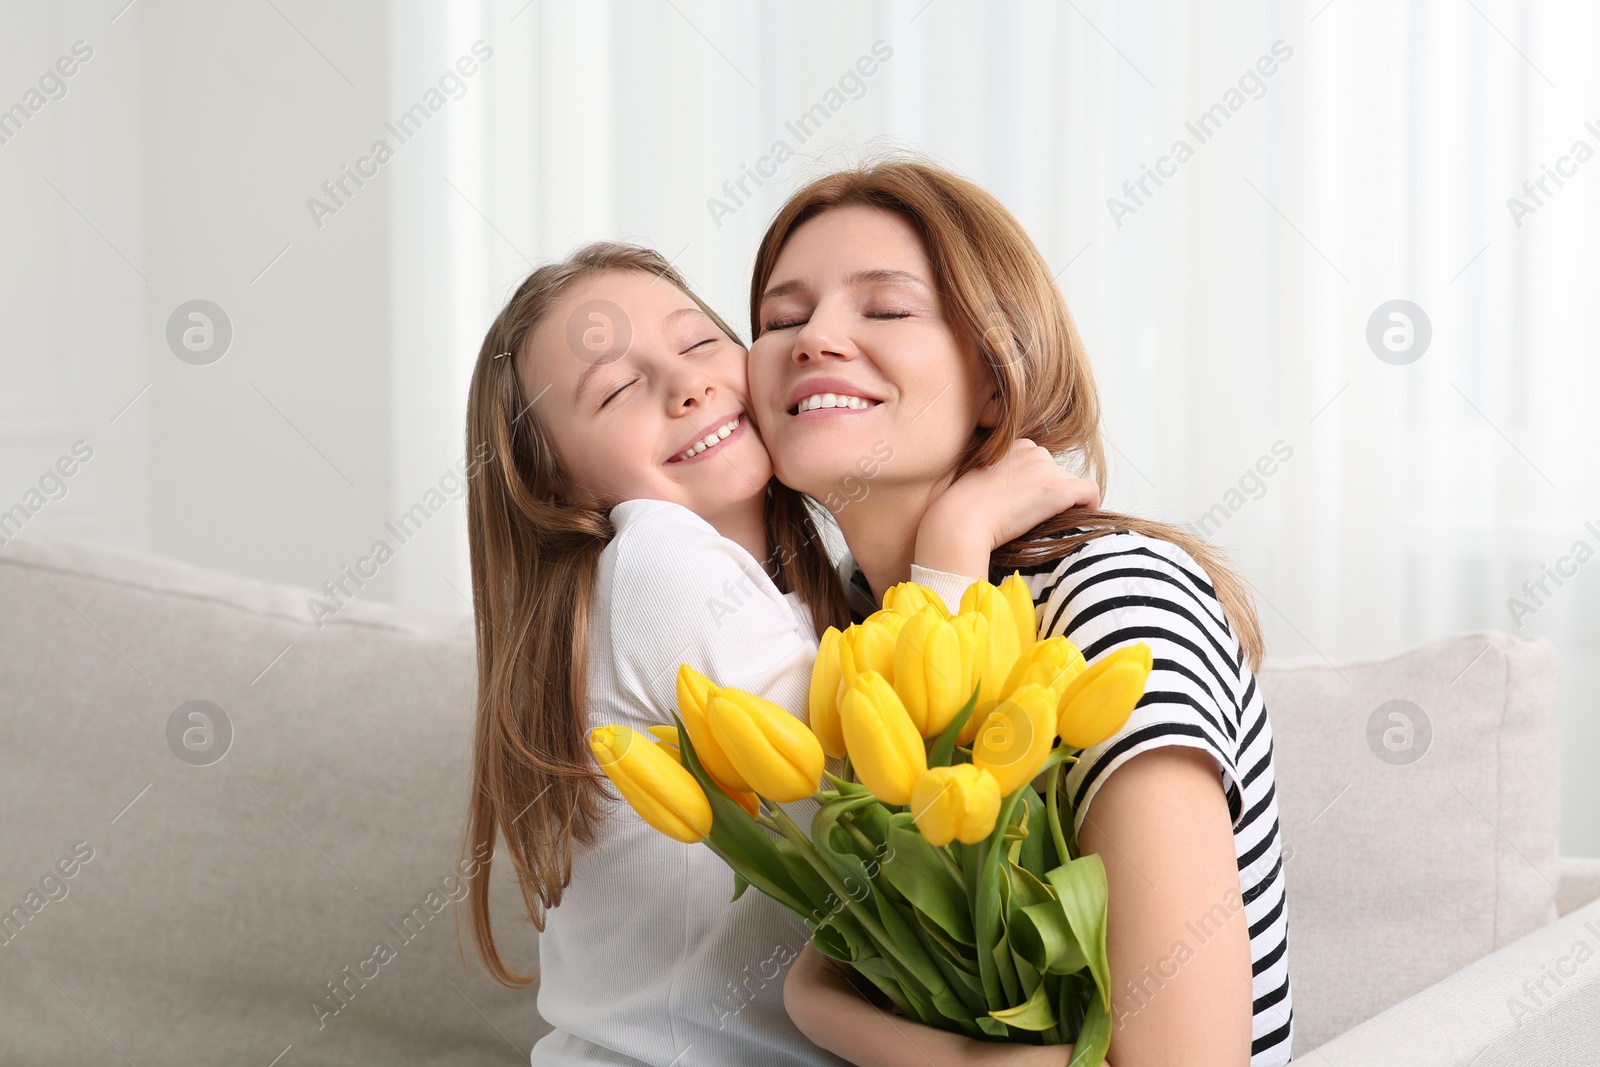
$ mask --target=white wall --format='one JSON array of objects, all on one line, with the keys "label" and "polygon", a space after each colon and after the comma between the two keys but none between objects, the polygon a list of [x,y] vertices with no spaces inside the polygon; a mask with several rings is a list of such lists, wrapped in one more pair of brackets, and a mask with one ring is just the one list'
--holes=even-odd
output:
[{"label": "white wall", "polygon": [[[1586,163],[1518,226],[1506,203],[1581,138],[1600,149],[1595,13],[1586,5],[1307,3],[1268,5],[973,3],[951,0],[791,5],[654,0],[234,5],[118,0],[91,8],[56,3],[0,15],[0,106],[15,100],[76,39],[92,42],[96,57],[0,151],[0,316],[0,508],[16,500],[77,437],[94,441],[95,457],[27,527],[129,544],[220,569],[316,587],[355,560],[461,459],[465,383],[485,324],[531,265],[603,236],[658,246],[740,327],[753,248],[773,211],[802,179],[878,144],[919,147],[993,190],[1022,219],[1053,266],[1095,358],[1113,450],[1111,504],[1182,523],[1229,511],[1212,533],[1257,584],[1272,652],[1333,658],[1387,653],[1450,632],[1487,627],[1554,640],[1564,660],[1564,848],[1600,855],[1600,781],[1588,768],[1600,745],[1600,564],[1581,566],[1521,621],[1507,603],[1581,540],[1600,550],[1600,423],[1593,294],[1600,288],[1594,245],[1600,162]],[[466,611],[467,567],[461,504],[448,500],[360,595]],[[339,212],[315,226],[305,203],[481,39],[494,53]],[[1294,54],[1146,203],[1118,221],[1106,203],[1168,147],[1280,39]],[[171,309],[196,296],[221,304],[236,329],[229,354],[204,368],[178,361],[163,338]],[[1433,324],[1431,349],[1406,367],[1379,362],[1364,340],[1368,316],[1395,297],[1421,304]],[[786,128],[880,40],[893,54],[804,144]],[[796,156],[720,221],[707,205],[783,139]],[[1248,468],[1280,441],[1294,453],[1256,492],[1229,498]]]}]

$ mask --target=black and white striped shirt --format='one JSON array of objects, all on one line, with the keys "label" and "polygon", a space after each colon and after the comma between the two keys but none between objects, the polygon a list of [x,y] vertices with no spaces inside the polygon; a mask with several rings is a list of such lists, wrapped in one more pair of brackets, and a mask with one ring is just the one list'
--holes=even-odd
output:
[{"label": "black and white striped shirt", "polygon": [[[1217,761],[1232,820],[1242,899],[1249,928],[1253,974],[1252,1067],[1274,1067],[1290,1062],[1293,1017],[1287,956],[1286,888],[1275,792],[1271,728],[1260,690],[1203,569],[1178,545],[1133,532],[1117,531],[1097,537],[1057,560],[1017,569],[1030,587],[1038,614],[1040,637],[1066,635],[1092,663],[1119,647],[1143,641],[1153,650],[1153,667],[1143,698],[1119,733],[1082,753],[1065,778],[1078,827],[1105,777],[1135,754],[1165,745],[1183,745],[1207,751]],[[853,616],[858,621],[877,607],[862,573],[848,557],[841,564]],[[1153,988],[1142,993],[1130,983],[1113,993],[1113,1019],[1139,1009]],[[1197,943],[1218,927],[1190,923]],[[994,570],[988,580],[997,584],[1011,573]]]}]

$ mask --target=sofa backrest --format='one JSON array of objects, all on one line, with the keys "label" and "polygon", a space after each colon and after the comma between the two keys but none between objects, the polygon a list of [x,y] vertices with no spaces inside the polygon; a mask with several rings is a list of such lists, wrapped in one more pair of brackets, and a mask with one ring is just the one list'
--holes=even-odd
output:
[{"label": "sofa backrest", "polygon": [[1288,946],[1295,1016],[1295,1053],[1303,1053],[1492,951],[1554,920],[1559,870],[1558,662],[1552,645],[1486,632],[1451,636],[1387,658],[1331,664],[1319,658],[1269,660],[1259,675],[1275,738],[1276,780],[1287,860]]},{"label": "sofa backrest", "polygon": [[[161,558],[65,540],[15,541],[0,550],[0,856],[5,859],[0,891],[0,1002],[7,1006],[7,1063],[46,1064],[103,1059],[108,1041],[136,1063],[270,1062],[289,1046],[313,1063],[500,1063],[547,1032],[535,1011],[536,986],[506,991],[482,975],[460,923],[467,963],[459,957],[455,915],[475,688],[470,618],[354,601],[317,627],[305,603],[311,591],[230,577]],[[1259,673],[1274,731],[1287,875],[1297,1053],[1305,1051],[1554,918],[1558,860],[1557,662],[1550,644],[1480,633],[1454,636],[1384,659],[1332,665],[1319,659],[1271,660]],[[524,974],[537,969],[537,940],[505,862],[496,864],[493,896],[503,954]],[[222,716],[194,700],[219,707],[232,733],[221,759]]]},{"label": "sofa backrest", "polygon": [[[471,949],[459,876],[474,701],[474,649],[469,618],[353,601],[318,627],[305,603],[310,591],[233,578],[164,559],[75,542],[15,540],[0,551],[0,854],[1,858],[0,988],[7,1064],[118,1062],[108,1043],[133,1062],[184,1065],[229,1062],[289,1064],[504,1064],[546,1032],[533,1007],[537,986],[508,991],[484,976]],[[537,969],[537,942],[505,862],[495,864],[493,894],[503,955],[523,974]]]}]

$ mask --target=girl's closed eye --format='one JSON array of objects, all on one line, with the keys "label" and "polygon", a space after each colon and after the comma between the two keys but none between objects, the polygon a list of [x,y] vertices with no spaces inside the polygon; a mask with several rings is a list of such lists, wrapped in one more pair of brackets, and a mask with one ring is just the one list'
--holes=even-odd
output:
[{"label": "girl's closed eye", "polygon": [[[604,398],[598,406],[602,409],[606,407],[639,379],[634,378],[618,383]],[[709,346],[715,345],[718,338],[713,336],[696,341],[690,344],[682,350],[682,354],[687,355]]]}]

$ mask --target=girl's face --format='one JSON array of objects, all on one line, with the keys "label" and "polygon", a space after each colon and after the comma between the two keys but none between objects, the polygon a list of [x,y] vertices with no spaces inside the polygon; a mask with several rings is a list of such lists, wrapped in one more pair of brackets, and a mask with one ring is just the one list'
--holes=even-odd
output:
[{"label": "girl's face", "polygon": [[[880,483],[940,489],[978,426],[995,426],[999,406],[974,342],[954,329],[945,317],[921,237],[900,213],[856,205],[825,210],[793,231],[781,250],[759,305],[760,332],[750,351],[749,380],[754,412],[780,481],[818,499],[854,483],[870,468]],[[815,406],[821,394],[834,394],[833,406]],[[876,465],[885,443],[890,458]]]},{"label": "girl's face", "polygon": [[532,399],[566,474],[607,508],[626,500],[643,498],[679,502],[707,519],[762,495],[773,471],[765,446],[747,419],[746,349],[728,337],[681,289],[652,275],[635,271],[610,271],[574,284],[543,318],[524,344],[528,354],[516,357],[523,395]]}]

